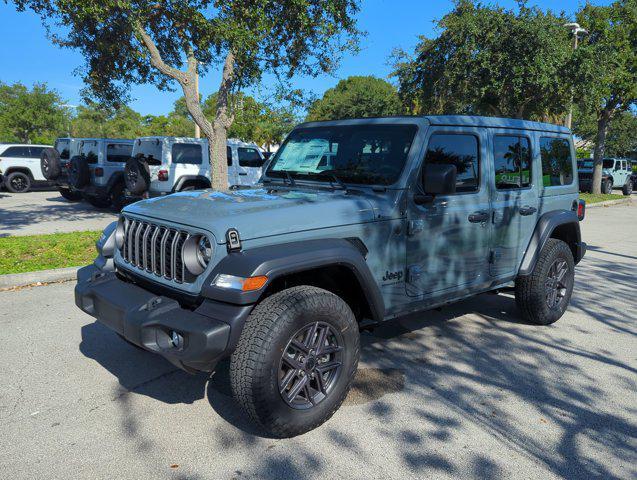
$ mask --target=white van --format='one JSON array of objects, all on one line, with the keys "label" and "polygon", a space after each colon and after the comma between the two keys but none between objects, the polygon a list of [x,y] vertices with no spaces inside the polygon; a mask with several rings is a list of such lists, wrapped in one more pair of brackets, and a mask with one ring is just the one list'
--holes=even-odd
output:
[{"label": "white van", "polygon": [[[210,188],[210,167],[208,145],[208,140],[182,137],[157,137],[143,137],[136,139],[133,148],[132,157],[126,165],[125,178],[128,195],[132,197],[155,197],[180,191]],[[254,144],[231,139],[227,142],[228,187],[252,186],[259,180],[265,160],[259,148]]]}]

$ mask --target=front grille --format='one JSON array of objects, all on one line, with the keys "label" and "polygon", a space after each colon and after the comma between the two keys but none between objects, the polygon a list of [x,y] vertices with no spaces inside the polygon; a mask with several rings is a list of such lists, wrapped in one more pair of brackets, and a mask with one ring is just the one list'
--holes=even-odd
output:
[{"label": "front grille", "polygon": [[182,283],[189,277],[182,259],[183,250],[186,240],[191,236],[188,232],[162,226],[139,220],[125,218],[124,227],[124,242],[121,250],[121,254],[124,261],[133,267],[178,283]]}]

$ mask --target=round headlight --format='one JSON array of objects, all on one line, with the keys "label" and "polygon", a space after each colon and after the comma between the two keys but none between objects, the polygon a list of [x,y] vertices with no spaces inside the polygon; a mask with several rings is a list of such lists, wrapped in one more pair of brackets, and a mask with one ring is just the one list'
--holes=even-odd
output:
[{"label": "round headlight", "polygon": [[125,239],[125,219],[120,216],[117,225],[115,233],[115,243],[117,248],[122,249]]},{"label": "round headlight", "polygon": [[212,257],[212,247],[209,239],[205,236],[201,236],[198,242],[197,247],[197,258],[201,266],[205,269],[210,261]]}]

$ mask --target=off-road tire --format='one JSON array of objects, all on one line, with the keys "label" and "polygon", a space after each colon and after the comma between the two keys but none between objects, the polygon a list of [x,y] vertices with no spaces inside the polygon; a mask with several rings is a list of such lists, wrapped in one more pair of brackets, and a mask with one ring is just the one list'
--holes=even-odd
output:
[{"label": "off-road tire", "polygon": [[60,154],[55,148],[47,147],[41,153],[40,160],[41,170],[43,175],[45,179],[49,180],[53,180],[57,179],[60,175],[61,171]]},{"label": "off-road tire", "polygon": [[110,190],[109,195],[111,206],[113,210],[119,213],[125,205],[126,196],[125,195],[125,185],[123,181],[117,181]]},{"label": "off-road tire", "polygon": [[[357,321],[350,307],[338,296],[325,290],[310,286],[297,286],[279,292],[268,297],[256,306],[248,318],[242,332],[236,349],[231,357],[230,368],[231,386],[235,398],[252,420],[259,425],[270,435],[277,438],[287,438],[302,434],[319,426],[329,419],[341,405],[348,393],[358,365],[360,342]],[[290,338],[302,328],[315,322],[323,322],[340,332],[343,342],[341,369],[329,394],[313,407],[303,410],[293,408],[284,401],[279,391],[279,367],[281,358]]]},{"label": "off-road tire", "polygon": [[613,186],[612,181],[610,180],[605,180],[603,183],[603,189],[602,193],[607,194],[612,194]]},{"label": "off-road tire", "polygon": [[127,160],[124,175],[126,189],[135,195],[141,195],[149,189],[150,185],[150,171],[147,163],[137,158],[132,157]]},{"label": "off-road tire", "polygon": [[9,192],[16,193],[25,193],[29,191],[31,187],[31,179],[29,174],[22,172],[13,172],[8,174],[5,181],[5,186]]},{"label": "off-road tire", "polygon": [[633,192],[633,184],[631,180],[630,180],[623,186],[622,191],[625,196],[630,196]]},{"label": "off-road tire", "polygon": [[88,164],[85,158],[79,155],[71,158],[69,162],[68,179],[68,184],[77,189],[81,189],[90,182],[90,173]]},{"label": "off-road tire", "polygon": [[[515,293],[516,303],[524,319],[532,323],[543,325],[549,325],[561,318],[569,304],[573,289],[574,281],[574,263],[572,251],[566,243],[560,240],[551,238],[546,243],[531,274],[527,276],[521,276],[516,279],[515,286]],[[561,260],[566,262],[568,270],[565,277],[566,281],[565,295],[556,307],[550,308],[547,301],[547,282],[549,278],[549,272],[554,262]]]},{"label": "off-road tire", "polygon": [[81,193],[79,192],[74,191],[68,188],[60,187],[58,190],[61,196],[67,200],[69,201],[76,202],[81,201],[83,197]]}]

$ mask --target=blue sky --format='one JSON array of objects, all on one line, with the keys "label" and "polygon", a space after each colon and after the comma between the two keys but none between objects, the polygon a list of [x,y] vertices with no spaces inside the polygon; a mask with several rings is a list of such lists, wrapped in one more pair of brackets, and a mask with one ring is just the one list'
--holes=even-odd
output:
[{"label": "blue sky", "polygon": [[[317,78],[295,78],[294,86],[319,95],[337,83],[339,79],[352,75],[374,75],[387,78],[391,69],[387,62],[392,50],[397,47],[412,51],[419,35],[435,36],[434,22],[452,8],[452,0],[364,0],[358,17],[359,27],[368,33],[362,41],[360,54],[345,57],[334,77],[325,75]],[[0,44],[0,81],[7,83],[21,82],[29,86],[36,82],[45,82],[60,93],[68,103],[77,105],[80,101],[79,93],[83,84],[82,79],[74,74],[75,70],[83,65],[83,59],[78,52],[53,46],[47,38],[39,18],[30,12],[18,13],[12,5],[0,1],[0,30],[2,37]],[[171,110],[173,102],[180,96],[180,92],[161,92],[151,85],[133,87],[131,107],[143,114],[165,114]],[[528,4],[572,14],[584,3],[580,0],[562,0],[558,2],[545,0],[535,0]],[[218,71],[211,71],[200,82],[201,93],[205,96],[216,90],[219,79]],[[518,2],[509,0],[491,2],[506,7],[514,7]],[[607,4],[611,1],[599,0],[595,4]],[[264,81],[266,88],[269,80]]]}]

